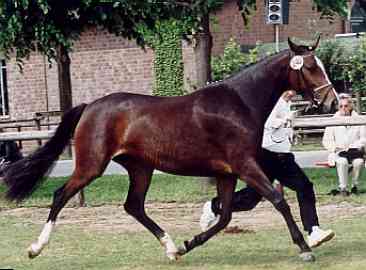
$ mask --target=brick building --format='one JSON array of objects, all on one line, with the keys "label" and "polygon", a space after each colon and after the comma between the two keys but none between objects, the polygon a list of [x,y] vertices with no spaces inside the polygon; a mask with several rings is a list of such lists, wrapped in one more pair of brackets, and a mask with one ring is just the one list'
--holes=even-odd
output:
[{"label": "brick building", "polygon": [[[105,32],[92,29],[82,35],[80,40],[76,42],[71,55],[71,68],[74,105],[84,102],[90,102],[109,93],[121,91],[138,93],[151,94],[153,83],[153,64],[154,54],[151,49],[143,50],[131,42]],[[3,103],[2,117],[13,119],[26,118],[32,117],[33,113],[37,111],[59,110],[58,86],[56,64],[50,68],[46,58],[34,52],[28,60],[24,61],[23,74],[19,70],[14,59],[6,62],[1,60],[2,70],[0,80],[3,85],[1,98],[7,102]],[[216,22],[211,26],[214,42],[213,55],[221,53],[228,40],[232,37],[244,45],[254,45],[257,41],[268,42],[274,42],[274,31],[273,26],[264,24],[264,11],[263,0],[257,0],[257,10],[250,19],[249,26],[244,27],[242,18],[237,8],[235,1],[228,1],[220,11],[211,15],[217,18]],[[347,22],[337,17],[332,24],[325,20],[320,20],[320,14],[313,10],[311,0],[291,1],[289,24],[280,26],[280,40],[286,40],[288,36],[294,36],[305,39],[312,39],[316,31],[323,33],[323,37],[332,36],[337,33],[344,33],[347,29]],[[184,45],[185,76],[194,81],[197,73],[196,69],[199,65],[190,46]]]}]

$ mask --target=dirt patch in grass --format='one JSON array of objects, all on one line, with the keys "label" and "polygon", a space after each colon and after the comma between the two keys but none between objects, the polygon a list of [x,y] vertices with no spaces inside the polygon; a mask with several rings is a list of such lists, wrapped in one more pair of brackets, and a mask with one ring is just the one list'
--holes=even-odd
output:
[{"label": "dirt patch in grass", "polygon": [[[107,206],[76,208],[64,208],[60,214],[57,221],[58,227],[65,226],[77,226],[89,231],[109,231],[125,233],[130,233],[146,231],[146,229],[125,212],[122,205],[105,205]],[[160,203],[152,203],[146,205],[146,209],[149,216],[153,219],[167,231],[176,231],[187,232],[194,234],[199,232],[199,219],[201,214],[202,204]],[[234,213],[230,226],[236,226],[244,232],[251,232],[285,225],[284,221],[280,215],[269,202],[263,201],[254,210],[247,212],[242,212]],[[356,216],[366,215],[366,206],[354,205],[344,201],[344,203],[323,205],[318,206],[318,214],[321,225],[326,228],[331,228],[331,224],[339,220],[351,219]],[[40,225],[44,224],[47,218],[49,212],[49,208],[19,208],[0,211],[0,216],[11,216],[19,218],[22,222]],[[298,208],[296,203],[291,203],[291,208],[297,222],[300,223]]]}]

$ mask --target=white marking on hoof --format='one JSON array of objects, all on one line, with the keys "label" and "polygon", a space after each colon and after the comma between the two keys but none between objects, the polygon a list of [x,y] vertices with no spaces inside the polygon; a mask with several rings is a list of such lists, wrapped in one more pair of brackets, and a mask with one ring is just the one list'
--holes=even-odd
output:
[{"label": "white marking on hoof", "polygon": [[42,247],[37,244],[39,243],[34,243],[32,244],[31,244],[27,250],[28,252],[28,256],[31,260],[32,259],[38,256],[41,252],[43,248]]},{"label": "white marking on hoof", "polygon": [[299,255],[302,260],[306,262],[314,262],[315,260],[315,256],[311,253],[313,252],[302,252],[304,253],[300,253],[300,255]]},{"label": "white marking on hoof", "polygon": [[50,236],[51,233],[55,224],[54,222],[48,221],[50,222],[46,223],[41,233],[38,238],[38,241],[34,243],[32,243],[28,249],[28,254],[29,258],[34,258],[39,255],[44,247],[48,244]]},{"label": "white marking on hoof", "polygon": [[160,240],[161,244],[165,247],[165,251],[167,256],[170,260],[178,260],[180,257],[179,253],[178,255],[178,250],[176,247],[169,234],[165,233],[163,237]]}]

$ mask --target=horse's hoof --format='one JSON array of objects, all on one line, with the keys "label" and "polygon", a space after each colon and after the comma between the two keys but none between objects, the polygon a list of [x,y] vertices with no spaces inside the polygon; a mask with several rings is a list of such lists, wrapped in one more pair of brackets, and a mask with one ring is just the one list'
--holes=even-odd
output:
[{"label": "horse's hoof", "polygon": [[27,252],[28,252],[28,256],[31,260],[32,259],[36,257],[40,254],[40,250],[38,251],[36,247],[35,247],[33,243],[28,249]]},{"label": "horse's hoof", "polygon": [[181,257],[181,255],[177,252],[175,253],[167,253],[167,258],[168,256],[169,260],[174,261],[178,261]]},{"label": "horse's hoof", "polygon": [[186,254],[187,252],[186,248],[182,246],[177,248],[179,249],[178,250],[177,254],[180,256],[182,256]]},{"label": "horse's hoof", "polygon": [[313,252],[302,252],[304,253],[300,253],[300,255],[299,255],[302,260],[306,262],[314,262],[315,260],[315,256],[311,253]]}]

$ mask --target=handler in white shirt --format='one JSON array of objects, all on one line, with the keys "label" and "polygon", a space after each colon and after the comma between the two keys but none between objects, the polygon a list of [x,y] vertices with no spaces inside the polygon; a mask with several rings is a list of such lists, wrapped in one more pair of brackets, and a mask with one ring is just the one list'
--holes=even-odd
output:
[{"label": "handler in white shirt", "polygon": [[293,133],[293,128],[287,127],[287,123],[294,118],[294,113],[290,108],[291,104],[291,100],[296,93],[293,91],[286,91],[283,95],[278,101],[275,106],[265,123],[263,136],[262,147],[270,151],[280,153],[289,153],[291,148],[291,140]]},{"label": "handler in white shirt", "polygon": [[[323,145],[330,153],[328,159],[329,164],[332,166],[336,166],[339,182],[339,192],[343,195],[349,195],[347,188],[349,173],[349,165],[352,165],[352,186],[351,193],[358,194],[357,184],[358,186],[358,180],[364,166],[363,151],[366,144],[366,126],[334,126],[332,127],[326,127],[323,138]],[[350,117],[359,115],[353,109],[351,97],[347,95],[341,95],[339,102],[339,110],[335,113],[334,117]],[[334,195],[338,193],[337,191],[331,191]]]}]

